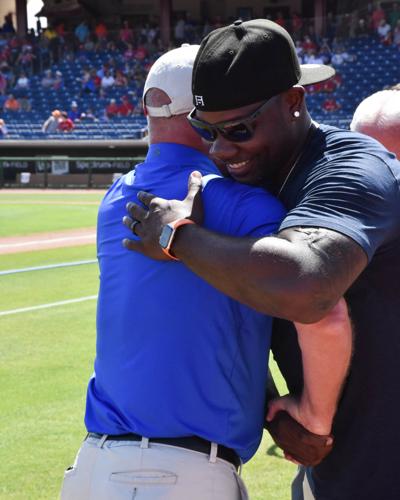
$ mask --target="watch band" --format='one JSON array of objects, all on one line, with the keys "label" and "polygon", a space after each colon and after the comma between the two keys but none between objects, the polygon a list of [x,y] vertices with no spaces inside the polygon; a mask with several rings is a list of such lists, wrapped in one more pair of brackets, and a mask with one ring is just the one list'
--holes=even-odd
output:
[{"label": "watch band", "polygon": [[[171,253],[171,247],[173,243],[177,229],[183,225],[192,224],[196,224],[192,220],[184,218],[185,219],[178,219],[168,224],[164,227],[160,236],[160,245],[164,253],[172,260],[178,261],[180,260]],[[167,237],[167,241],[165,243],[164,238]],[[166,237],[166,230],[169,233]]]}]

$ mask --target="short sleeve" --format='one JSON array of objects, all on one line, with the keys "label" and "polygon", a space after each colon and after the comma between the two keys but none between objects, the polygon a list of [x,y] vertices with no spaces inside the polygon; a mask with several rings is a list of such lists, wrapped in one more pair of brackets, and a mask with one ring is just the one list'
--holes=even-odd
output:
[{"label": "short sleeve", "polygon": [[322,227],[340,232],[356,241],[364,250],[370,260],[380,245],[389,240],[399,226],[400,214],[400,198],[398,182],[389,166],[379,157],[360,154],[343,162],[338,161],[329,163],[329,167],[322,169],[318,175],[307,181],[301,192],[300,198],[294,208],[290,210],[280,226],[280,230],[296,226]]}]

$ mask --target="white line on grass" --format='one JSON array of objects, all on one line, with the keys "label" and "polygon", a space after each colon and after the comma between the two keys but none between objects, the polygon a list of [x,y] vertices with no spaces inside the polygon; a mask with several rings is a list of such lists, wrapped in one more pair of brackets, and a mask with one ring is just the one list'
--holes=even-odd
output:
[{"label": "white line on grass", "polygon": [[73,236],[59,237],[40,240],[31,240],[24,242],[0,244],[0,248],[15,248],[33,245],[39,244],[43,244],[59,242],[79,240],[92,239],[96,237],[96,233],[89,233],[91,234],[77,236]]},{"label": "white line on grass", "polygon": [[65,305],[82,302],[90,300],[94,300],[97,299],[97,295],[93,295],[91,296],[83,297],[79,298],[66,300],[57,302],[28,307],[16,309],[5,311],[0,311],[0,316],[4,316],[13,314],[17,314],[32,311],[60,306]]},{"label": "white line on grass", "polygon": [[97,263],[97,259],[93,259],[91,260],[86,260],[70,262],[54,264],[48,265],[31,267],[16,269],[12,269],[0,271],[0,276],[25,272],[42,270],[59,268],[76,266],[88,264]]}]

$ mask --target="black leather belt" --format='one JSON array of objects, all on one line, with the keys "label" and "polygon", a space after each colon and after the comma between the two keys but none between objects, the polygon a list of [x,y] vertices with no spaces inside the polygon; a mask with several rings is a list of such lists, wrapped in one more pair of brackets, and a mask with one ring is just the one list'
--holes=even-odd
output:
[{"label": "black leather belt", "polygon": [[[211,442],[202,438],[195,436],[189,436],[191,437],[167,438],[149,438],[149,442],[153,442],[162,444],[166,444],[199,452],[209,455],[211,450]],[[240,459],[234,450],[222,445],[218,445],[217,456],[219,458],[227,461],[234,465],[237,471],[241,464]],[[142,436],[132,433],[127,434],[115,435],[107,435],[106,441],[114,440],[117,441],[142,441]],[[92,438],[101,439],[104,435],[97,433],[89,432],[86,438],[90,437]]]}]

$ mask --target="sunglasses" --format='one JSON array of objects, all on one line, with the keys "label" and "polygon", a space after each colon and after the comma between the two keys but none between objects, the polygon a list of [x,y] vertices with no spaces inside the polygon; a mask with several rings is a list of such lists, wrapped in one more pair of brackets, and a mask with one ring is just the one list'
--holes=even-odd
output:
[{"label": "sunglasses", "polygon": [[195,116],[196,112],[196,107],[191,111],[187,117],[188,120],[193,129],[204,139],[209,142],[214,142],[219,134],[226,139],[233,142],[243,142],[251,139],[254,134],[254,129],[253,124],[256,119],[264,110],[269,101],[269,99],[248,116],[240,119],[223,121],[218,123],[212,124],[201,120]]}]

